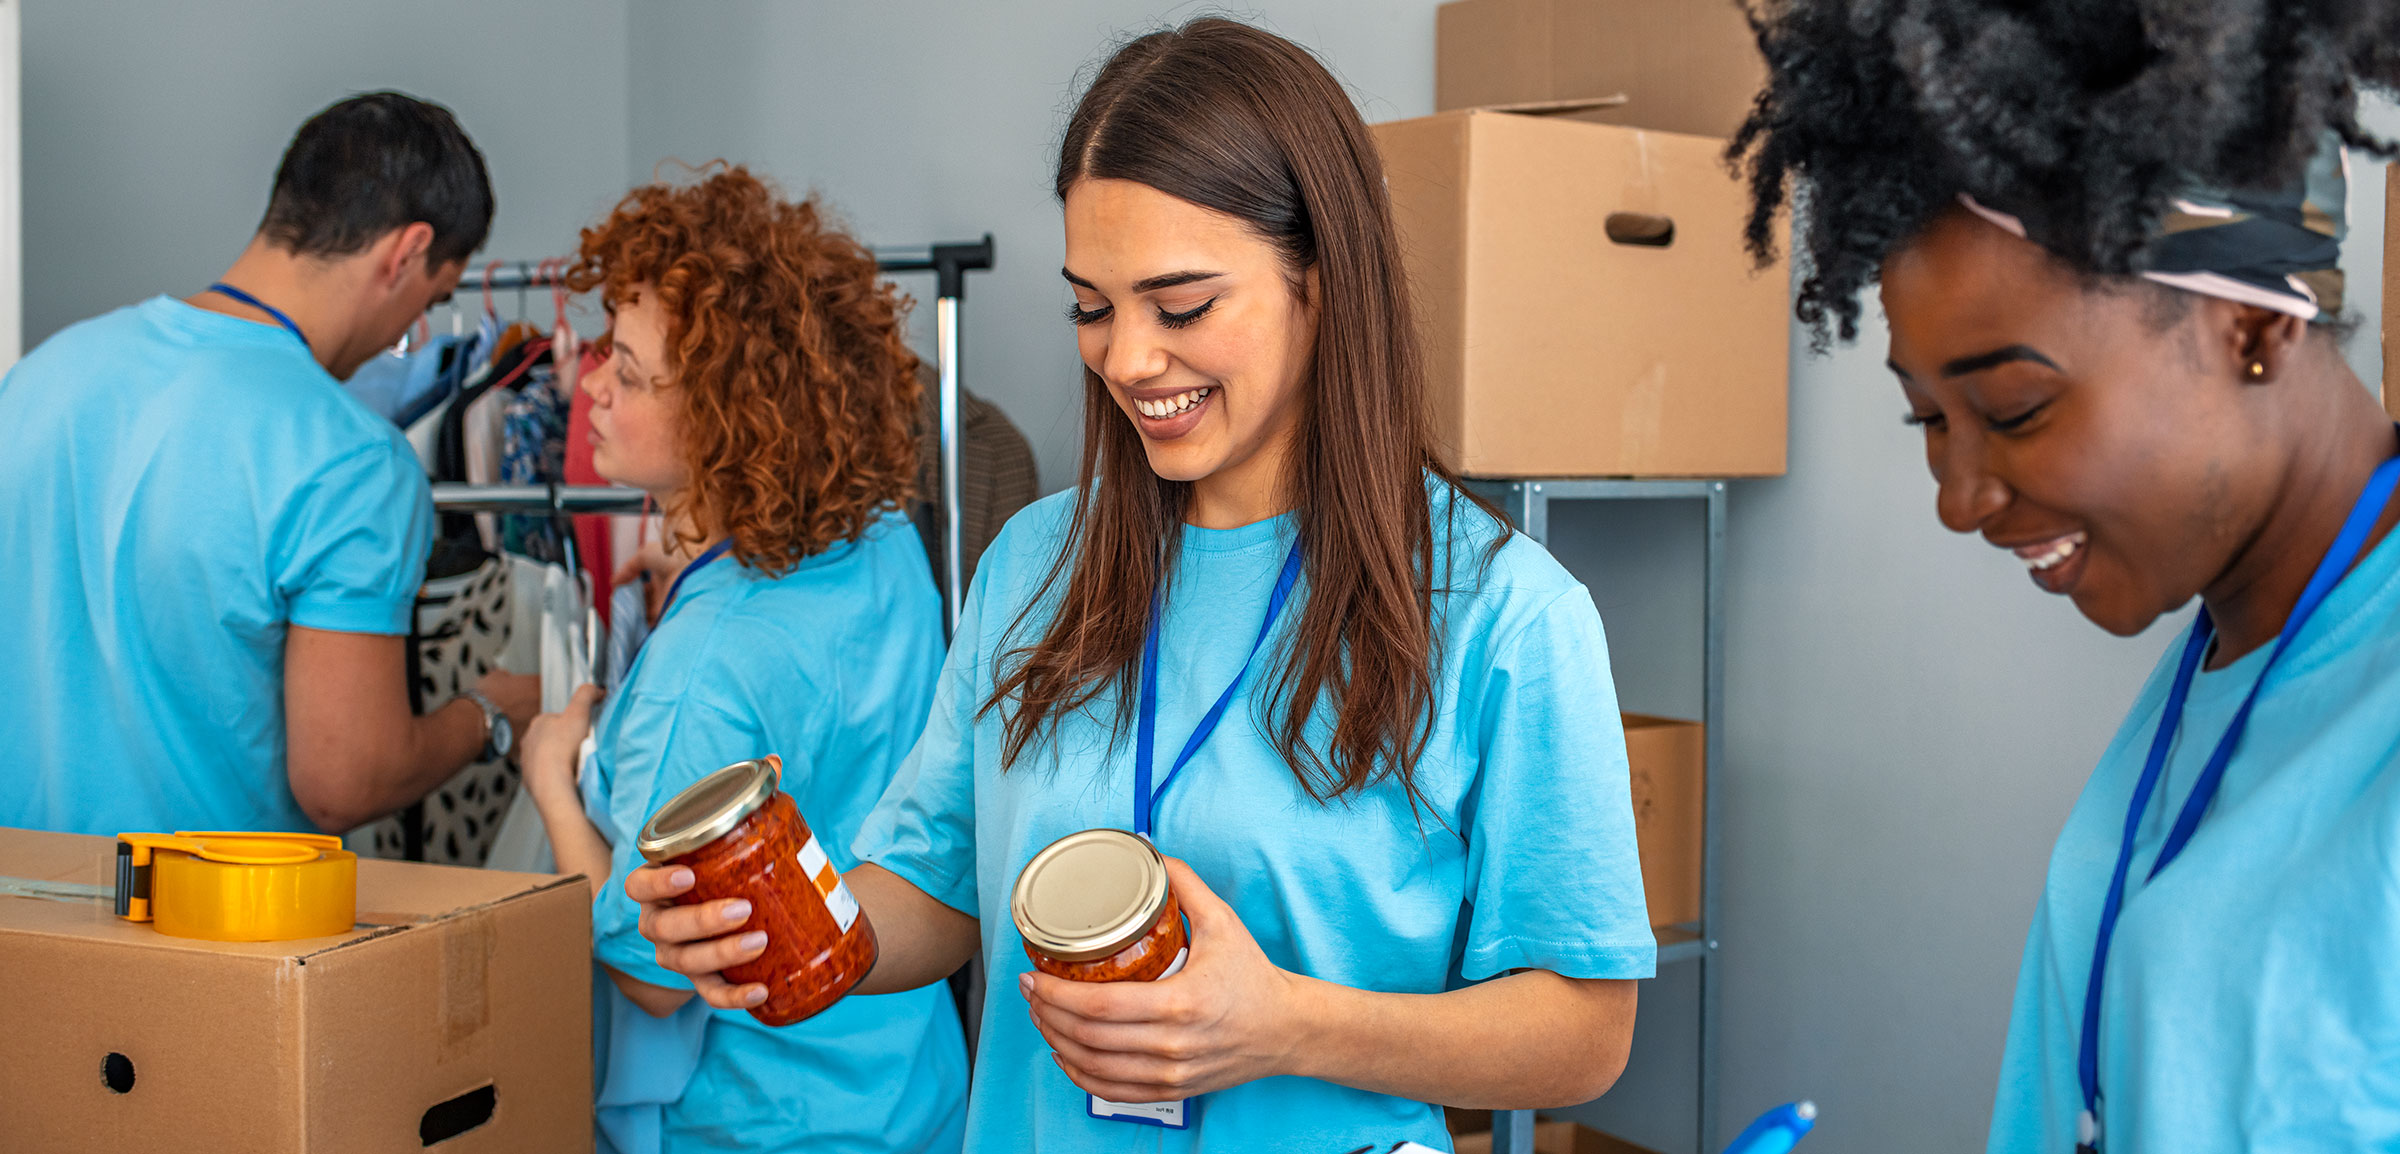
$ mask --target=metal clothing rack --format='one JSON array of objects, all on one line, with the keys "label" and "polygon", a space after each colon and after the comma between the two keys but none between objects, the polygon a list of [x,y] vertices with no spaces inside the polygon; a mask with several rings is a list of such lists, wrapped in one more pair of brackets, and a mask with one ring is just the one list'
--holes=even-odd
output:
[{"label": "metal clothing rack", "polygon": [[642,511],[646,495],[642,491],[615,486],[525,485],[487,485],[441,483],[433,484],[434,504],[439,511],[456,513],[567,514],[634,514]]},{"label": "metal clothing rack", "polygon": [[[1719,786],[1724,740],[1726,536],[1727,483],[1719,480],[1575,479],[1471,481],[1477,490],[1499,504],[1520,530],[1546,548],[1550,545],[1550,502],[1566,500],[1688,500],[1702,502],[1705,514],[1702,641],[1703,667],[1704,782],[1701,920],[1657,929],[1659,965],[1693,962],[1699,985],[1697,1035],[1697,1115],[1694,1121],[1695,1149],[1705,1154],[1718,1150],[1716,1057],[1720,1021],[1721,983],[1716,971],[1720,855]],[[1493,1154],[1533,1154],[1533,1111],[1494,1113]]]},{"label": "metal clothing rack", "polygon": [[[943,579],[946,636],[956,631],[963,595],[963,521],[961,476],[960,317],[968,272],[991,270],[995,251],[993,235],[987,232],[979,241],[935,243],[920,247],[873,249],[880,271],[886,274],[933,273],[936,278],[936,355],[944,542]],[[605,487],[530,486],[526,487],[436,485],[436,504],[446,511],[505,512],[638,512],[641,494],[632,494],[633,509],[566,507],[555,502],[602,501],[604,493],[622,496],[624,491]],[[562,274],[535,262],[512,261],[470,269],[459,279],[458,291],[493,291],[556,286]],[[501,508],[492,502],[518,502]]]}]

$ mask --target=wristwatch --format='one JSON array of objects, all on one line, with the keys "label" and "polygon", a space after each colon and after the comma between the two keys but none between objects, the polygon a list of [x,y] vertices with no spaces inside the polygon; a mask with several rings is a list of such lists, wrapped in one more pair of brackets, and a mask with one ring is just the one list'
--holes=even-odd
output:
[{"label": "wristwatch", "polygon": [[513,728],[507,715],[479,690],[470,688],[460,692],[458,696],[475,704],[482,712],[485,721],[486,741],[477,760],[488,761],[506,756],[513,747]]}]

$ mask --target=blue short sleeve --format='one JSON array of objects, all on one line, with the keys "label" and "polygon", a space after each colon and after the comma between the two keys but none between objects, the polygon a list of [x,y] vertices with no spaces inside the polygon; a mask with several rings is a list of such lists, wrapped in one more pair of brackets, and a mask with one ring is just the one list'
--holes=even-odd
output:
[{"label": "blue short sleeve", "polygon": [[962,605],[957,637],[944,663],[926,727],[852,843],[855,858],[881,866],[953,909],[980,918],[977,881],[974,724],[988,687],[978,646],[966,640],[979,637],[988,574],[994,565],[982,565]]},{"label": "blue short sleeve", "polygon": [[[751,715],[712,705],[701,688],[695,685],[676,697],[646,695],[637,689],[616,705],[628,712],[607,726],[615,741],[601,755],[609,758],[610,798],[602,828],[618,831],[611,844],[611,875],[595,897],[592,928],[596,959],[635,979],[674,989],[690,989],[691,980],[657,966],[654,946],[637,932],[639,907],[625,894],[624,881],[632,870],[646,864],[637,849],[635,833],[661,805],[711,772],[766,752],[766,738]],[[783,750],[785,791],[800,794],[814,768],[798,748]]]},{"label": "blue short sleeve", "polygon": [[383,439],[332,461],[297,487],[287,513],[277,522],[271,552],[275,589],[288,603],[291,624],[326,631],[392,635],[407,634],[416,593],[423,580],[433,532],[433,515],[429,485],[418,462],[397,439]]},{"label": "blue short sleeve", "polygon": [[1602,625],[1587,591],[1578,585],[1562,593],[1496,645],[1480,703],[1480,771],[1467,832],[1469,925],[1461,962],[1461,976],[1474,982],[1518,969],[1542,969],[1577,978],[1636,979],[1654,975],[1657,949],[1646,911],[1631,805],[1628,762]]}]

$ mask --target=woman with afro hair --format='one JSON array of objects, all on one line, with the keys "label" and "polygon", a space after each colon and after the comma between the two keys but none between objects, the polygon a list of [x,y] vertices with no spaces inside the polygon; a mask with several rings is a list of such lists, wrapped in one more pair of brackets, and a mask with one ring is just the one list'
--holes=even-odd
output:
[{"label": "woman with afro hair", "polygon": [[1862,290],[1879,285],[1893,370],[1925,444],[1943,524],[2016,554],[2037,584],[2112,633],[2131,636],[2196,598],[2202,611],[2138,697],[2061,831],[2023,961],[1989,1141],[1993,1152],[2215,1152],[2394,1149],[2400,1140],[2400,684],[2400,541],[2393,541],[2396,431],[2341,354],[2344,144],[2389,154],[2355,119],[2359,93],[2400,78],[2400,18],[2387,4],[2232,0],[1785,0],[1754,16],[1771,78],[1733,149],[1753,180],[1752,247],[1765,254],[1779,210],[1792,204],[1800,316],[1824,343],[1858,338]]},{"label": "woman with afro hair", "polygon": [[946,984],[849,1001],[779,1030],[695,999],[690,981],[659,967],[621,882],[641,861],[635,836],[650,813],[715,769],[772,751],[783,759],[782,780],[839,868],[850,868],[850,838],[891,779],[929,710],[943,653],[939,601],[920,539],[902,512],[916,472],[917,363],[903,342],[903,301],[879,279],[873,254],[825,219],[815,200],[787,203],[741,167],[705,171],[694,184],[638,187],[582,239],[570,286],[599,292],[611,315],[607,360],[579,382],[591,400],[595,468],[612,481],[648,491],[664,513],[668,553],[680,562],[654,630],[592,726],[597,691],[585,686],[565,712],[535,719],[521,751],[525,777],[564,873],[582,873],[594,885],[593,940],[601,981],[599,1125],[602,1151],[957,1152],[963,1139],[966,1070],[962,1028]]}]

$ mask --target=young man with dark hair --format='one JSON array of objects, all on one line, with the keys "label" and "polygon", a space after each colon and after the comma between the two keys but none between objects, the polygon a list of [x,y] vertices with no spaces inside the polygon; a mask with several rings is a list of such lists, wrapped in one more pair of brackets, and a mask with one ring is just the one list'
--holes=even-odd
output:
[{"label": "young man with dark hair", "polygon": [[10,430],[0,461],[0,523],[16,556],[0,568],[0,724],[10,764],[0,775],[0,824],[96,834],[169,829],[348,829],[417,800],[480,754],[504,747],[537,706],[535,679],[494,673],[471,694],[421,718],[410,709],[405,640],[430,545],[432,512],[425,474],[399,431],[348,396],[339,383],[450,292],[488,231],[494,204],[483,159],[447,109],[390,91],[344,99],[303,124],[285,154],[258,234],[217,282],[182,300],[162,296],[65,329],[0,379],[0,429]]}]

